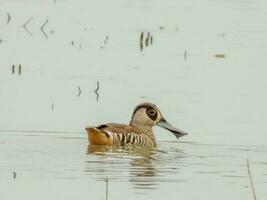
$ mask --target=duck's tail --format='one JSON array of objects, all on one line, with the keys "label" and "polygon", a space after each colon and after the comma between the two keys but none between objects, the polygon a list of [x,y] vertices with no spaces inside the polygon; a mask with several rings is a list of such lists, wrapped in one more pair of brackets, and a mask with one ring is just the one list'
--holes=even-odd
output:
[{"label": "duck's tail", "polygon": [[111,146],[113,143],[113,141],[109,134],[105,133],[107,132],[102,131],[96,127],[86,127],[86,131],[88,136],[88,140],[90,144],[97,145],[104,145]]}]

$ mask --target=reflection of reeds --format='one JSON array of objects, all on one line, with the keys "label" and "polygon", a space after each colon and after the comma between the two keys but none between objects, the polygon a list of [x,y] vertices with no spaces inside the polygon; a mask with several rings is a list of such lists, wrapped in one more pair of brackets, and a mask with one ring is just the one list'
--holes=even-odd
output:
[{"label": "reflection of reeds", "polygon": [[144,42],[143,41],[143,38],[144,34],[145,33],[141,32],[140,37],[140,43]]},{"label": "reflection of reeds", "polygon": [[81,94],[81,90],[79,86],[77,87],[78,89],[78,93],[77,97],[79,97]]},{"label": "reflection of reeds", "polygon": [[97,81],[97,87],[94,92],[95,92],[95,93],[97,96],[96,100],[98,101],[99,97],[99,93],[98,93],[100,86],[99,85],[99,81]]},{"label": "reflection of reeds", "polygon": [[13,179],[17,178],[15,177],[17,176],[15,170],[13,173]]},{"label": "reflection of reeds", "polygon": [[184,59],[187,60],[187,51],[185,51],[184,54]]},{"label": "reflection of reeds", "polygon": [[143,51],[143,43],[140,43],[140,51]]},{"label": "reflection of reeds", "polygon": [[106,180],[106,200],[108,200],[108,177]]},{"label": "reflection of reeds", "polygon": [[144,32],[141,32],[140,37],[139,44],[140,42],[140,51],[143,51],[144,44],[147,48],[148,46],[153,44],[153,36],[149,33],[151,32],[147,32],[147,35],[145,39],[144,38]]},{"label": "reflection of reeds", "polygon": [[225,54],[215,54],[215,57],[218,58],[225,58],[226,57]]},{"label": "reflection of reeds", "polygon": [[22,68],[20,64],[19,65],[19,72],[18,72],[20,76]]},{"label": "reflection of reeds", "polygon": [[106,45],[109,39],[109,36],[107,35],[104,41],[105,46]]},{"label": "reflection of reeds", "polygon": [[48,38],[47,34],[44,29],[44,28],[47,24],[48,23],[48,19],[46,19],[46,21],[44,23],[41,27],[42,28],[40,28],[46,39]]},{"label": "reflection of reeds", "polygon": [[9,24],[10,20],[11,22],[11,17],[9,13],[7,13],[7,23],[5,24]]},{"label": "reflection of reeds", "polygon": [[139,40],[140,44],[140,51],[144,50],[143,49],[143,40],[144,34],[145,33],[141,32],[140,37],[140,42]]},{"label": "reflection of reeds", "polygon": [[145,45],[148,46],[149,45],[150,33],[148,31],[147,36],[147,37],[145,41]]},{"label": "reflection of reeds", "polygon": [[12,65],[12,74],[16,73],[15,72],[15,65]]},{"label": "reflection of reeds", "polygon": [[[18,74],[20,75],[22,71],[22,67],[21,64],[19,64],[18,69]],[[13,63],[12,68],[12,74],[15,74],[15,71],[16,67]]]},{"label": "reflection of reeds", "polygon": [[253,179],[251,174],[249,161],[247,158],[247,165],[248,173],[250,180],[251,186],[253,197],[254,200],[256,200],[256,195],[254,187]]},{"label": "reflection of reeds", "polygon": [[22,26],[25,31],[30,35],[32,36],[32,34],[27,27],[27,25],[31,22],[29,21],[33,20],[33,17],[30,18],[30,19],[25,22]]}]

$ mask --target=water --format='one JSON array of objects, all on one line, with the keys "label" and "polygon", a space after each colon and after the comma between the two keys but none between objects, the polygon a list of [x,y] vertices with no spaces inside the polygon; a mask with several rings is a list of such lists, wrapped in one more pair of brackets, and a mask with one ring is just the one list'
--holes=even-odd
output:
[{"label": "water", "polygon": [[[253,199],[245,160],[249,159],[257,198],[266,199],[267,173],[266,111],[267,61],[267,14],[265,1],[206,0],[194,1],[136,1],[90,1],[84,0],[30,1],[24,2],[1,0],[0,5],[0,121],[0,199],[82,199],[86,198],[105,199],[106,181],[108,179],[109,199],[175,199],[179,198],[192,199]],[[155,128],[158,145],[156,149],[120,149],[101,147],[89,147],[84,129],[87,125],[95,125],[105,122],[129,123],[134,106],[145,101],[156,103],[160,108],[165,118],[177,127],[191,133],[178,141],[166,131],[159,128]],[[147,45],[145,40],[148,33],[153,36],[153,41]],[[144,32],[143,46],[141,50],[140,41],[141,32]],[[28,20],[27,31],[22,27]],[[15,65],[13,75],[11,65]]]},{"label": "water", "polygon": [[[69,199],[90,197],[94,198],[105,199],[106,179],[108,179],[109,193],[109,199],[121,198],[134,199],[160,199],[167,194],[169,199],[175,199],[179,196],[190,199],[201,198],[210,198],[221,199],[225,198],[234,199],[238,198],[247,199],[252,199],[249,178],[247,172],[246,159],[249,158],[258,198],[263,200],[266,195],[267,174],[266,170],[267,164],[266,159],[267,147],[234,145],[217,145],[188,142],[178,142],[174,141],[160,142],[158,147],[152,150],[144,149],[119,149],[108,147],[87,146],[87,141],[83,138],[66,134],[51,134],[47,135],[31,134],[9,134],[1,136],[0,150],[1,154],[1,182],[1,199],[33,198],[46,199],[64,198]],[[13,180],[13,171],[17,173]]]}]

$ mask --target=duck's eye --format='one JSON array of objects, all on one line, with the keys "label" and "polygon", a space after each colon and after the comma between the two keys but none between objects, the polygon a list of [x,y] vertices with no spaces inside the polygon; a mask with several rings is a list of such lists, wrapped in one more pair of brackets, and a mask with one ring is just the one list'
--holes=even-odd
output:
[{"label": "duck's eye", "polygon": [[150,119],[154,120],[153,121],[157,119],[158,114],[156,110],[152,108],[148,109],[147,110],[147,114],[150,118]]},{"label": "duck's eye", "polygon": [[156,111],[154,109],[150,109],[147,111],[148,115],[153,116],[157,115],[156,114]]}]

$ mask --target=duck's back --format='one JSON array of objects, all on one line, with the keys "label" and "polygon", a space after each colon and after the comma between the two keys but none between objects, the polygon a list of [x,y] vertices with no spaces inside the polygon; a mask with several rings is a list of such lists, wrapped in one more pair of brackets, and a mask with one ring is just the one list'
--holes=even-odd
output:
[{"label": "duck's back", "polygon": [[127,145],[150,146],[155,146],[155,141],[147,135],[141,130],[132,126],[128,125],[111,123],[106,123],[108,124],[104,124],[97,127],[88,127],[86,128],[90,144],[99,145],[116,145],[120,146]]}]

